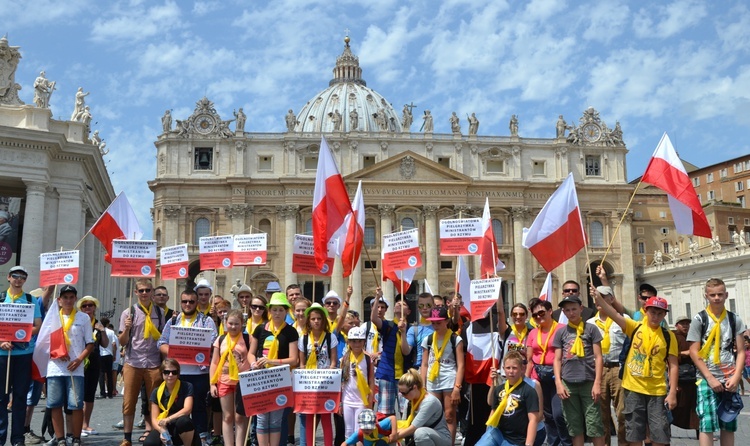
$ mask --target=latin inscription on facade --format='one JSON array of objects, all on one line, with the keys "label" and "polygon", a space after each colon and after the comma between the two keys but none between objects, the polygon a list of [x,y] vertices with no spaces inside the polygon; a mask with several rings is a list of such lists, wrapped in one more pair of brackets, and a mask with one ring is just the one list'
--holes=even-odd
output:
[{"label": "latin inscription on facade", "polygon": [[[468,191],[461,189],[407,189],[385,188],[364,188],[364,192],[365,196],[401,196],[424,197],[436,197],[499,198],[545,200],[549,198],[550,194],[534,192],[508,191]],[[257,197],[294,197],[298,196],[313,197],[313,189],[296,189],[292,188],[288,189],[253,189],[233,188],[233,195],[241,195]],[[351,189],[348,194],[354,195],[355,190]]]}]

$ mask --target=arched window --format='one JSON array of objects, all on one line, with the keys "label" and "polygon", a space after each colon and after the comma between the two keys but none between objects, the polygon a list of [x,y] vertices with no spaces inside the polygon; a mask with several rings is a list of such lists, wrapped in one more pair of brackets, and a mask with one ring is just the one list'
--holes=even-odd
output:
[{"label": "arched window", "polygon": [[210,234],[210,222],[207,218],[199,218],[195,221],[194,238],[194,245],[199,247],[199,238],[207,236]]},{"label": "arched window", "polygon": [[304,234],[307,235],[312,235],[312,219],[307,219],[305,223],[305,230]]},{"label": "arched window", "polygon": [[365,221],[364,236],[364,241],[365,245],[370,246],[375,246],[377,241],[376,232],[376,227],[375,223],[372,219],[368,219]]},{"label": "arched window", "polygon": [[492,229],[495,237],[496,243],[499,246],[503,244],[503,226],[501,221],[497,219],[492,219]]},{"label": "arched window", "polygon": [[602,223],[597,221],[593,221],[590,225],[590,243],[592,247],[604,247],[604,240],[603,227]]},{"label": "arched window", "polygon": [[406,217],[401,220],[401,226],[402,226],[401,230],[403,231],[416,228],[416,227],[415,223],[413,219],[408,217]]},{"label": "arched window", "polygon": [[267,234],[267,242],[270,246],[272,240],[271,227],[271,222],[267,219],[264,218],[259,221],[258,226],[259,231]]}]

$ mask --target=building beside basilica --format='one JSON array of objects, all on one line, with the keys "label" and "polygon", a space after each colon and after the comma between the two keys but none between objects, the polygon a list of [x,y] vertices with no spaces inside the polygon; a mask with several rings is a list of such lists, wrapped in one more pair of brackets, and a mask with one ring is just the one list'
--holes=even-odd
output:
[{"label": "building beside basilica", "polygon": [[[313,191],[321,136],[326,138],[352,197],[358,181],[362,180],[366,210],[365,244],[367,249],[351,277],[355,295],[369,295],[380,282],[380,236],[400,229],[419,228],[423,267],[418,270],[410,292],[422,291],[425,279],[442,294],[453,288],[457,258],[439,256],[438,224],[442,218],[479,217],[488,196],[501,259],[507,267],[498,273],[503,279],[507,300],[524,302],[538,293],[547,274],[521,244],[522,229],[529,226],[538,212],[569,172],[574,175],[585,226],[591,240],[588,255],[583,251],[553,272],[556,295],[563,280],[587,281],[587,262],[600,262],[633,190],[626,177],[626,151],[619,123],[611,130],[592,107],[584,111],[577,123],[567,126],[562,117],[549,125],[557,127],[557,139],[523,137],[516,116],[511,118],[509,135],[482,135],[476,121],[465,127],[456,118],[450,134],[434,133],[429,109],[414,114],[408,105],[397,111],[392,104],[406,102],[403,98],[384,98],[368,85],[346,38],[343,53],[337,58],[329,86],[314,94],[295,114],[291,109],[285,118],[286,133],[265,133],[260,129],[246,130],[241,108],[233,131],[229,119],[218,114],[209,98],[199,99],[192,115],[175,120],[167,114],[162,119],[164,130],[155,143],[158,161],[155,179],[148,184],[154,195],[154,234],[160,247],[187,242],[190,246],[190,279],[175,285],[174,292],[203,276],[215,283],[215,292],[226,296],[237,280],[248,283],[254,290],[263,290],[267,281],[278,280],[281,284],[302,283],[306,297],[322,296],[329,288],[343,294],[349,279],[342,279],[338,260],[332,278],[297,275],[291,271],[293,234],[310,234]],[[198,237],[219,234],[240,234],[260,231],[268,234],[268,262],[266,266],[201,272],[198,257]],[[615,277],[616,289],[634,289],[631,219],[627,215],[605,260],[606,269]],[[392,284],[384,284],[385,295],[395,295]],[[468,263],[473,278],[477,259]]]}]

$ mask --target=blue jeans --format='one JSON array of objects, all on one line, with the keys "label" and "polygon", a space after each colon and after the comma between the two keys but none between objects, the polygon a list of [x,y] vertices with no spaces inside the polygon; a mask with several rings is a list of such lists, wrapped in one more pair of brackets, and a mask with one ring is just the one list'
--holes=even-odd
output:
[{"label": "blue jeans", "polygon": [[[28,354],[12,356],[10,362],[10,372],[9,389],[12,393],[12,420],[10,440],[10,444],[24,443],[24,428],[26,413],[26,401],[31,382],[32,354]],[[8,429],[8,412],[7,407],[9,399],[9,394],[4,392],[4,385],[2,390],[0,390],[0,444],[5,444],[7,439]],[[8,363],[8,355],[0,357],[0,378],[2,383],[5,383]]]},{"label": "blue jeans", "polygon": [[[498,428],[488,427],[485,433],[476,444],[476,446],[520,446],[509,442],[504,437],[502,433]],[[535,438],[534,446],[540,446],[545,442],[546,434],[545,429],[539,429]]]}]

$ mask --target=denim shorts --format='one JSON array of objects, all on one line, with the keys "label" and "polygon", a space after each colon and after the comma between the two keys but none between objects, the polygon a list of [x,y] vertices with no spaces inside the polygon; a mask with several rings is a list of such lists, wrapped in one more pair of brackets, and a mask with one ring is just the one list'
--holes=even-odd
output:
[{"label": "denim shorts", "polygon": [[83,410],[84,376],[57,376],[47,378],[47,408],[61,408],[67,403],[66,407],[70,410]]},{"label": "denim shorts", "polygon": [[32,380],[27,397],[27,406],[34,407],[38,405],[41,395],[43,387],[43,383],[39,381]]}]

